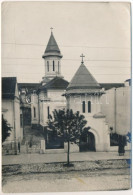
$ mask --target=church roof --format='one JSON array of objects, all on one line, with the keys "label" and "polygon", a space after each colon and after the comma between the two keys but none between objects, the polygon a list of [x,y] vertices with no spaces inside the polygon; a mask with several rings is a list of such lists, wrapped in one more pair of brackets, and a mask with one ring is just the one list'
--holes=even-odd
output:
[{"label": "church roof", "polygon": [[54,37],[53,32],[51,32],[51,36],[50,37],[45,51],[43,57],[44,58],[47,56],[53,55],[62,57],[60,50]]},{"label": "church roof", "polygon": [[14,99],[15,93],[16,84],[17,82],[16,77],[2,77],[2,98],[5,99]]},{"label": "church roof", "polygon": [[49,89],[64,89],[64,91],[67,87],[69,83],[65,80],[59,77],[56,77],[54,78],[48,82],[48,83],[44,85],[39,88],[39,91]]},{"label": "church roof", "polygon": [[101,89],[101,87],[92,75],[88,70],[84,64],[82,62],[79,68],[74,76],[71,81],[67,88],[67,91],[71,90],[75,90],[80,89],[78,90],[91,89]]}]

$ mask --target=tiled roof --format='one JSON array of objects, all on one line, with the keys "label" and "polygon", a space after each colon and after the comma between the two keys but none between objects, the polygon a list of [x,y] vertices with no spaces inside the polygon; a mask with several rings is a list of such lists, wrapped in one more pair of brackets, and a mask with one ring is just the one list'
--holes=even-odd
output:
[{"label": "tiled roof", "polygon": [[2,99],[14,99],[15,93],[16,82],[17,83],[16,77],[2,77]]},{"label": "tiled roof", "polygon": [[45,51],[43,57],[44,59],[46,56],[53,55],[62,57],[60,50],[54,37],[52,32],[51,31],[51,35],[49,40]]},{"label": "tiled roof", "polygon": [[39,92],[40,90],[53,89],[64,89],[64,91],[67,87],[69,83],[65,80],[59,77],[56,77],[51,80],[46,84],[40,87],[39,88]]},{"label": "tiled roof", "polygon": [[67,92],[68,91],[72,89],[100,89],[101,87],[92,75],[88,70],[84,64],[82,63],[72,79],[70,83],[67,88]]}]

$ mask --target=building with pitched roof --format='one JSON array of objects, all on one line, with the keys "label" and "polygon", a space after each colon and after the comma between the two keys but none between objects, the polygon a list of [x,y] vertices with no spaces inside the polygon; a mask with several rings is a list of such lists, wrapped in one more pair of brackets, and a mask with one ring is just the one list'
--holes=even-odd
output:
[{"label": "building with pitched roof", "polygon": [[17,152],[17,146],[15,151],[14,144],[14,143],[21,142],[23,138],[23,129],[21,124],[20,115],[21,114],[20,107],[20,101],[18,89],[17,81],[16,77],[3,77],[2,80],[2,114],[3,118],[7,120],[8,124],[12,127],[12,130],[9,137],[8,137],[4,143],[4,146],[9,146],[4,148],[6,149],[3,151],[6,153],[12,153]]},{"label": "building with pitched roof", "polygon": [[90,150],[91,151],[109,151],[109,147],[110,147],[109,143],[109,138],[108,125],[107,125],[105,120],[105,116],[101,111],[101,106],[100,102],[101,96],[104,92],[101,87],[96,80],[88,70],[84,64],[83,59],[82,60],[81,64],[68,86],[65,94],[67,102],[67,107],[68,109],[72,109],[74,112],[78,111],[85,116],[85,118],[87,121],[87,126],[90,126],[90,128],[86,136],[87,137],[82,138],[79,148],[77,148],[77,150],[82,151]]}]

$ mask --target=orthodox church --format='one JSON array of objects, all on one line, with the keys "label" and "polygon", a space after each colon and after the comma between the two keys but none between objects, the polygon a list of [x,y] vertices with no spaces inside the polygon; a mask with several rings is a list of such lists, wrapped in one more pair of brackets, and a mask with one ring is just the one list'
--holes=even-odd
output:
[{"label": "orthodox church", "polygon": [[[52,32],[51,33],[50,38],[47,45],[46,49],[42,57],[44,60],[45,71],[45,75],[42,80],[41,84],[38,88],[35,93],[32,93],[31,98],[31,116],[32,120],[31,121],[32,125],[40,125],[44,128],[50,115],[54,109],[59,109],[66,108],[71,109],[75,112],[78,111],[85,116],[88,123],[87,125],[90,126],[90,129],[87,136],[83,142],[86,143],[90,150],[95,151],[109,151],[110,141],[108,127],[105,120],[105,115],[102,114],[100,101],[101,97],[104,92],[101,87],[86,67],[83,60],[83,55],[81,56],[82,58],[81,64],[79,68],[72,79],[70,83],[66,81],[61,73],[61,61],[62,57],[63,57]],[[73,146],[72,149],[74,151],[82,151],[82,147],[77,147],[79,148]],[[65,150],[65,144],[64,147]]]},{"label": "orthodox church", "polygon": [[[52,132],[47,131],[47,121],[55,109],[71,109],[75,112],[78,111],[84,116],[90,129],[84,136],[81,136],[79,146],[73,143],[70,148],[70,152],[97,151],[118,151],[119,140],[125,140],[126,136],[131,133],[131,121],[130,116],[131,110],[131,80],[127,79],[124,83],[98,83],[96,80],[86,67],[83,58],[86,56],[81,55],[82,59],[79,67],[69,84],[64,78],[61,72],[61,63],[62,55],[52,31],[45,51],[42,57],[44,60],[45,74],[40,83],[17,83],[17,78],[11,77],[2,78],[2,117],[8,121],[13,129],[11,135],[7,138],[3,144],[3,154],[17,154],[18,150],[17,147],[17,143],[21,143],[21,152],[24,153],[38,152],[45,153],[52,153],[67,152],[67,144],[57,136],[53,136]],[[130,143],[124,143],[126,151],[131,149]],[[32,143],[34,147],[31,147]]]}]

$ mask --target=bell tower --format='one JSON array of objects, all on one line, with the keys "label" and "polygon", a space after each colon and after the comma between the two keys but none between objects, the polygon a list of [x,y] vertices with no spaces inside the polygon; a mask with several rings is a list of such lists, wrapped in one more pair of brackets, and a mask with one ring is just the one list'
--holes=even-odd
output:
[{"label": "bell tower", "polygon": [[52,29],[54,28],[51,28],[51,34],[45,51],[43,56],[41,57],[44,58],[45,73],[45,77],[43,78],[47,79],[51,79],[50,80],[57,76],[64,78],[61,75],[61,58],[63,57],[58,46],[53,34]]}]

